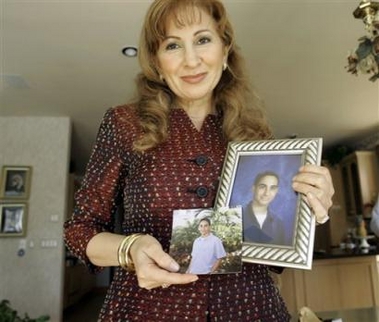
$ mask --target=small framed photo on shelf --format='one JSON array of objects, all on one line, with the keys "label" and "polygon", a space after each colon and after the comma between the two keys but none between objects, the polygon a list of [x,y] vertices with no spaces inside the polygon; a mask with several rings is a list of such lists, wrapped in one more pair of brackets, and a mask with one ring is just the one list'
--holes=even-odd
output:
[{"label": "small framed photo on shelf", "polygon": [[2,203],[0,206],[0,237],[12,237],[25,236],[26,232],[27,205],[24,203]]},{"label": "small framed photo on shelf", "polygon": [[27,166],[3,166],[0,183],[0,198],[7,199],[29,199],[31,178],[32,172],[32,168]]},{"label": "small framed photo on shelf", "polygon": [[313,254],[315,219],[303,195],[296,193],[292,187],[292,180],[302,165],[309,164],[319,165],[321,161],[322,139],[318,138],[302,139],[262,140],[242,142],[229,142],[216,200],[215,207],[242,207],[243,240],[242,257],[244,262],[260,263],[275,266],[305,269],[311,269]]}]

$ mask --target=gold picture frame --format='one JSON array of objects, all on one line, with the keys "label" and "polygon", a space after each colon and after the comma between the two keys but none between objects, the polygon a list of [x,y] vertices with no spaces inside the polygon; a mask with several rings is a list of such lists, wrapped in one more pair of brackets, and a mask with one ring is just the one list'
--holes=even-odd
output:
[{"label": "gold picture frame", "polygon": [[27,209],[27,203],[0,203],[0,237],[20,237],[26,235]]},{"label": "gold picture frame", "polygon": [[0,183],[0,198],[4,199],[19,200],[23,199],[24,200],[28,199],[30,195],[31,180],[32,172],[32,168],[29,166],[3,166],[2,171]]}]

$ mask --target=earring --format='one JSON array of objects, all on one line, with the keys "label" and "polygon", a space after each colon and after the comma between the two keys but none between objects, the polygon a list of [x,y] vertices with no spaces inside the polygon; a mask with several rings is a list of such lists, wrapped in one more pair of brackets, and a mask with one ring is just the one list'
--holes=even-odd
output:
[{"label": "earring", "polygon": [[228,67],[227,62],[224,62],[223,65],[223,70],[224,72],[227,68]]}]

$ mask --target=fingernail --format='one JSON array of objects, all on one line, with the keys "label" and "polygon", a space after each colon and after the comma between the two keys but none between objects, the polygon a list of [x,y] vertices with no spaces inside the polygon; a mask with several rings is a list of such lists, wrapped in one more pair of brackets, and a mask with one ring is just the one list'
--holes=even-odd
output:
[{"label": "fingernail", "polygon": [[178,271],[180,268],[179,264],[173,261],[170,263],[170,270],[174,271]]},{"label": "fingernail", "polygon": [[198,280],[200,278],[196,275],[195,275],[192,280],[192,282],[194,282]]},{"label": "fingernail", "polygon": [[329,219],[329,216],[327,215],[325,215],[322,219],[318,220],[317,221],[318,224],[322,224],[326,223]]}]

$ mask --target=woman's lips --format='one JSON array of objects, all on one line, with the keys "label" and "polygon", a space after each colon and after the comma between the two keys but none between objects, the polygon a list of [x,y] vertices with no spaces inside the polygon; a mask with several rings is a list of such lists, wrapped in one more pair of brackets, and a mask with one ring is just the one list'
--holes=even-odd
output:
[{"label": "woman's lips", "polygon": [[206,76],[206,73],[200,73],[200,74],[184,76],[181,77],[182,80],[186,82],[191,84],[195,84],[202,81]]}]

